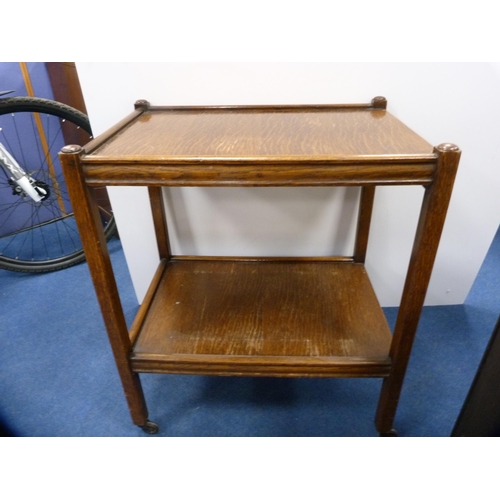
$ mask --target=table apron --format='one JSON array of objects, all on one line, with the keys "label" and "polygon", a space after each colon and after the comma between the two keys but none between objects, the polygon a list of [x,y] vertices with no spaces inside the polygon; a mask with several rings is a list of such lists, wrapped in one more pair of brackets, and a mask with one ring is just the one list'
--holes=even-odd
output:
[{"label": "table apron", "polygon": [[429,163],[358,165],[327,166],[323,165],[269,165],[263,166],[205,165],[180,165],[122,164],[83,164],[83,170],[86,183],[93,186],[107,185],[114,186],[153,186],[158,185],[171,186],[324,186],[401,185],[427,185],[432,183],[436,172],[436,163]]}]

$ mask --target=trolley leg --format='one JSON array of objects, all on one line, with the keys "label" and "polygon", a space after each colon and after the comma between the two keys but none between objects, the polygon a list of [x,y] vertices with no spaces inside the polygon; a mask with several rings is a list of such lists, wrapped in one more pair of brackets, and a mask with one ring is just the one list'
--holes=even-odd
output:
[{"label": "trolley leg", "polygon": [[80,155],[83,151],[82,147],[70,145],[63,148],[60,154],[61,161],[69,193],[83,246],[106,328],[131,415],[133,423],[144,428],[151,429],[147,409],[141,384],[138,374],[132,371],[129,360],[132,348],[124,315],[109,255],[108,249],[94,197],[93,190],[86,185],[80,161]]},{"label": "trolley leg", "polygon": [[421,210],[411,257],[397,319],[390,351],[392,366],[388,377],[384,380],[379,401],[376,418],[377,429],[382,436],[392,433],[392,428],[411,351],[439,243],[451,194],[460,156],[459,148],[452,144],[442,144],[433,150],[438,156],[435,177],[431,185],[427,186]]}]

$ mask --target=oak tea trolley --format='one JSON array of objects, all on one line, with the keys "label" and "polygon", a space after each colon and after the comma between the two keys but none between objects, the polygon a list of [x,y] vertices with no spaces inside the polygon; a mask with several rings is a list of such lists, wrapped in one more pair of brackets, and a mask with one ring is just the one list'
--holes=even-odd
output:
[{"label": "oak tea trolley", "polygon": [[[370,103],[349,105],[201,106],[186,107],[152,106],[145,100],[136,101],[133,113],[84,147],[67,145],[60,154],[86,256],[133,422],[149,433],[156,433],[159,427],[149,419],[139,376],[140,372],[248,376],[309,377],[383,377],[383,382],[375,422],[380,436],[395,435],[393,423],[406,369],[446,215],[460,155],[459,147],[448,143],[433,147],[386,111],[387,99],[376,96]],[[221,257],[171,254],[163,200],[162,186],[290,186],[352,186],[361,188],[356,237],[352,255],[325,257]],[[160,260],[158,269],[130,330],[126,325],[93,191],[101,186],[148,186]],[[364,266],[376,186],[422,185],[425,191],[397,320],[391,333]]]}]

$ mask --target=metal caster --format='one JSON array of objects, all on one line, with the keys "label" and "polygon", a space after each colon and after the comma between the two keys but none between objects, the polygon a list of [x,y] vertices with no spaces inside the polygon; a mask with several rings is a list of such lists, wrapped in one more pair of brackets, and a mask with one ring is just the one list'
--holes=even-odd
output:
[{"label": "metal caster", "polygon": [[383,432],[379,433],[379,437],[397,437],[398,434],[396,430],[394,429],[392,429],[386,432]]},{"label": "metal caster", "polygon": [[159,431],[159,426],[155,423],[151,421],[148,420],[146,424],[144,426],[140,426],[140,427],[145,433],[150,434],[157,434]]}]

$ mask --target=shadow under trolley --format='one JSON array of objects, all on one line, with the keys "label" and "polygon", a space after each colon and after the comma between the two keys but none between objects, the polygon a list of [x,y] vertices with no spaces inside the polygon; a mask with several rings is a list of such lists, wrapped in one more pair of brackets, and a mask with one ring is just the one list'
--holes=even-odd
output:
[{"label": "shadow under trolley", "polygon": [[[60,155],[85,252],[133,422],[149,433],[156,433],[159,427],[149,419],[139,376],[140,372],[218,375],[300,377],[383,377],[375,423],[380,436],[396,435],[393,425],[403,381],[446,215],[460,156],[459,147],[448,143],[433,147],[386,111],[387,100],[377,96],[369,104],[246,106],[152,106],[145,100],[136,101],[134,113],[84,147],[69,145],[63,148]],[[190,255],[175,255],[171,252],[161,186],[353,186],[362,187],[353,256],[311,257],[221,257]],[[129,331],[126,325],[93,191],[102,186],[148,186],[160,260],[159,266]],[[364,266],[376,186],[423,185],[425,191],[396,324],[391,333]]]}]

